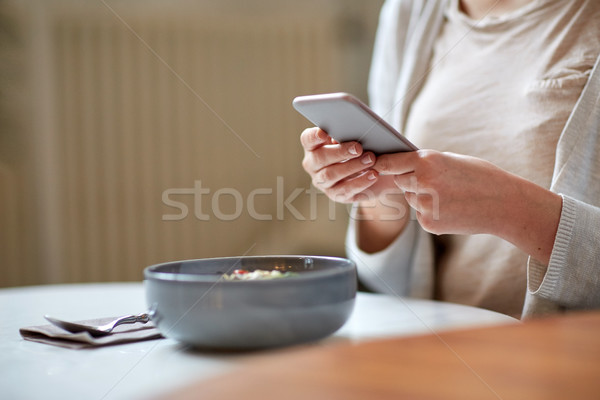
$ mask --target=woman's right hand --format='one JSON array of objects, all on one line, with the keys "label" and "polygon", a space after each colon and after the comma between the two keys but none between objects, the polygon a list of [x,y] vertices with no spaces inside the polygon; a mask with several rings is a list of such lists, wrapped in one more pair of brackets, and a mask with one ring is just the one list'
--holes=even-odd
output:
[{"label": "woman's right hand", "polygon": [[362,146],[356,142],[338,143],[322,130],[316,127],[304,130],[301,135],[301,142],[305,152],[302,166],[311,177],[314,186],[321,190],[333,201],[344,203],[359,202],[356,216],[358,220],[357,230],[359,247],[368,252],[378,251],[386,247],[403,229],[408,219],[408,206],[402,192],[394,182],[392,175],[381,176],[373,169],[376,159],[375,153],[363,151]]},{"label": "woman's right hand", "polygon": [[364,201],[373,197],[374,193],[367,190],[377,183],[379,176],[372,168],[376,160],[375,155],[371,152],[364,152],[359,142],[351,142],[339,143],[334,140],[321,129],[315,127],[304,130],[301,135],[301,142],[304,149],[304,157],[302,166],[311,177],[313,185],[322,191],[332,200],[336,202],[347,203],[358,201]]}]

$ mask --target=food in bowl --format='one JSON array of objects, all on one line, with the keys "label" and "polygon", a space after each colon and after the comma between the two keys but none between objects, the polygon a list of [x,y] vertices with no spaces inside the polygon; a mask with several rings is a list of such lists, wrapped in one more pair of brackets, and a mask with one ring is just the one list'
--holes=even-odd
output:
[{"label": "food in bowl", "polygon": [[263,270],[259,269],[250,271],[243,269],[236,269],[230,274],[223,274],[223,279],[230,281],[262,280],[269,279],[273,279],[284,278],[296,275],[298,274],[293,272],[287,271],[283,272],[278,270]]}]

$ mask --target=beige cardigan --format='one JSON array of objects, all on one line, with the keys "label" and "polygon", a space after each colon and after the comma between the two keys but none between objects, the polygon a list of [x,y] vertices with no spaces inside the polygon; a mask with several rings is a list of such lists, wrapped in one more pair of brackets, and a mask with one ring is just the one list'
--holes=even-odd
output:
[{"label": "beige cardigan", "polygon": [[[600,145],[600,58],[596,63],[588,81],[559,139],[551,190],[562,195],[564,205],[549,265],[543,265],[530,258],[527,267],[528,287],[523,314],[524,318],[558,312],[562,310],[600,308]],[[369,89],[371,104],[375,111],[381,114],[400,130],[404,125],[409,106],[420,89],[428,67],[434,41],[442,24],[445,1],[405,0],[387,0],[382,9],[374,53]],[[354,220],[350,222],[346,244],[348,256],[357,263],[359,275],[368,287],[381,292],[402,296],[429,298],[433,297],[434,277],[433,243],[430,236],[413,220],[401,235],[387,248],[376,254],[363,253],[357,246]]]}]

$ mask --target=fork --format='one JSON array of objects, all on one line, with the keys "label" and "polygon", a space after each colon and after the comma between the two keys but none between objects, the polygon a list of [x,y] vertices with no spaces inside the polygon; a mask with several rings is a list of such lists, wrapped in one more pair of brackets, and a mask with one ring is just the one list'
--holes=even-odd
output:
[{"label": "fork", "polygon": [[69,332],[74,333],[87,332],[94,337],[99,337],[111,334],[114,328],[122,324],[131,324],[137,322],[146,323],[151,319],[147,313],[140,313],[142,314],[123,316],[118,318],[106,324],[95,326],[87,325],[79,323],[66,321],[51,317],[47,315],[44,316],[45,319],[54,325],[59,327]]}]

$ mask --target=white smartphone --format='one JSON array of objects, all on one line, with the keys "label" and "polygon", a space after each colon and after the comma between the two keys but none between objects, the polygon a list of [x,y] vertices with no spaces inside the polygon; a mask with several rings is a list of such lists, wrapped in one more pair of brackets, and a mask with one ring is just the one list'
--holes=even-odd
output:
[{"label": "white smartphone", "polygon": [[385,121],[360,100],[348,93],[330,93],[325,94],[302,96],[296,97],[293,101],[294,108],[314,124],[326,132],[333,138],[339,142],[356,141],[360,142],[364,150],[371,151],[378,154],[413,151],[419,149]]}]

